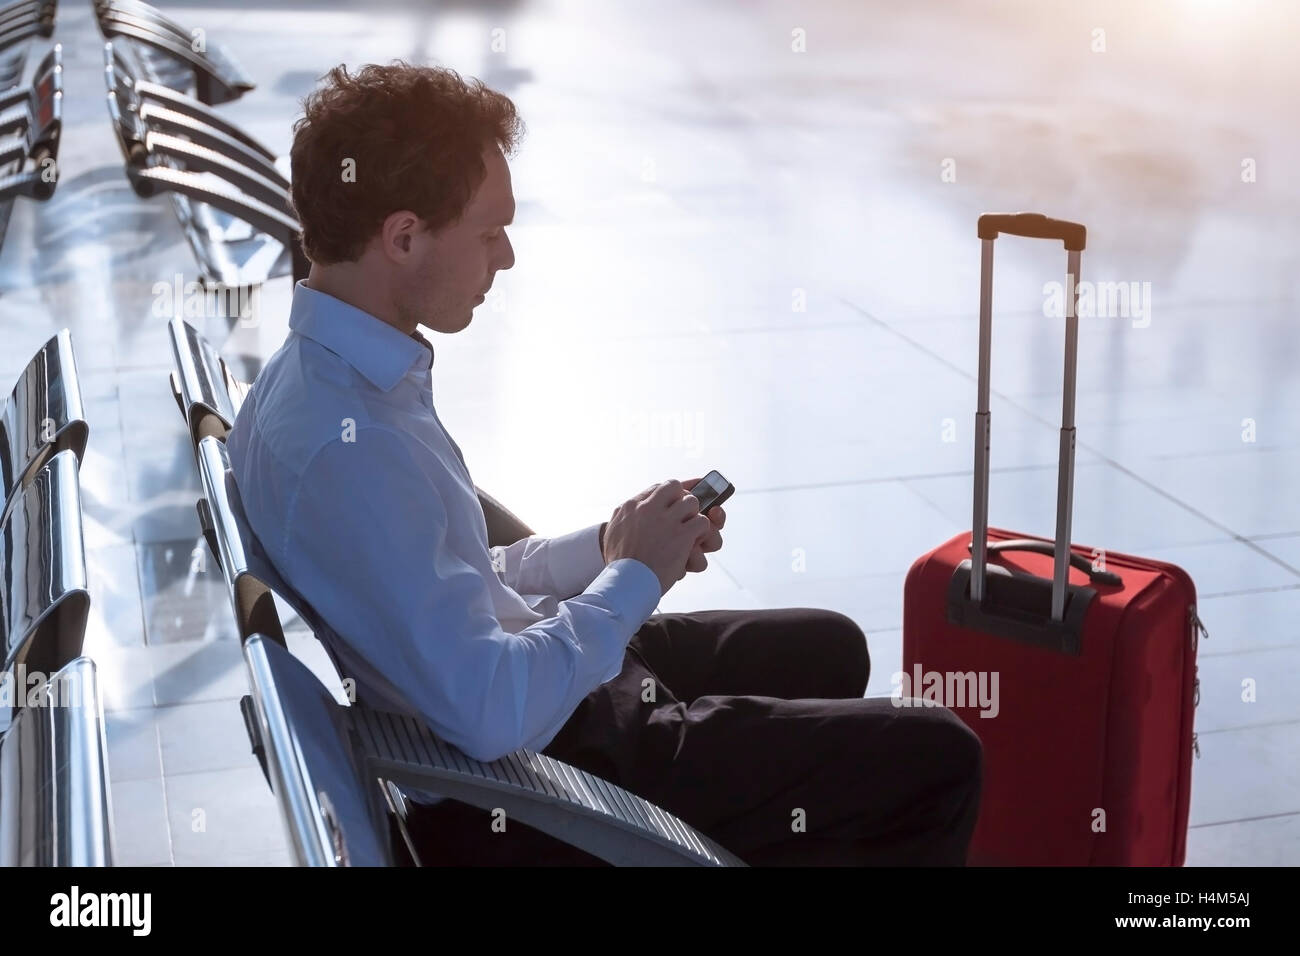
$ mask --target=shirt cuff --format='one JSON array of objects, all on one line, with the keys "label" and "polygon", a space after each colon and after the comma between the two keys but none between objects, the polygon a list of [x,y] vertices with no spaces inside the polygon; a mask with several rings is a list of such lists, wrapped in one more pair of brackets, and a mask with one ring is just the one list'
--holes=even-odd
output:
[{"label": "shirt cuff", "polygon": [[663,595],[658,577],[650,567],[638,559],[630,558],[620,558],[608,564],[590,584],[585,592],[602,596],[627,626],[625,643],[654,612]]},{"label": "shirt cuff", "polygon": [[601,523],[590,526],[567,534],[549,538],[547,546],[547,565],[557,598],[563,600],[584,592],[606,565],[600,548],[599,539]]}]

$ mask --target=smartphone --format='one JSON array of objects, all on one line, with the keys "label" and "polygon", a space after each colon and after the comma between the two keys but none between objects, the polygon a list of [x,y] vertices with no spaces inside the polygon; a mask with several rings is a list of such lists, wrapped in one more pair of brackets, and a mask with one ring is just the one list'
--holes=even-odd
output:
[{"label": "smartphone", "polygon": [[721,475],[717,470],[713,470],[688,491],[700,500],[699,512],[704,515],[712,508],[725,502],[734,492],[734,486]]}]

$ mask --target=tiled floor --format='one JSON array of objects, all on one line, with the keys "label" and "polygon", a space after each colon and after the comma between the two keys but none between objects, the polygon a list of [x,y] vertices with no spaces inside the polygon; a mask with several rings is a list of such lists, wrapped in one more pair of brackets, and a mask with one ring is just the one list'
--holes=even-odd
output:
[{"label": "tiled floor", "polygon": [[[1008,0],[1004,2],[540,2],[312,4],[289,0],[271,4],[163,3],[176,18],[233,47],[259,88],[222,111],[283,153],[299,99],[330,65],[402,58],[448,64],[511,95],[530,129],[514,170],[516,263],[464,333],[436,340],[435,396],[478,481],[546,534],[589,523],[650,482],[720,469],[737,484],[723,552],[667,596],[661,608],[821,605],[850,613],[870,634],[874,692],[886,693],[901,657],[901,581],[913,558],[969,525],[978,256],[974,217],[990,209],[1036,209],[1089,224],[1083,279],[1151,282],[1150,322],[1090,317],[1081,321],[1075,540],[1178,562],[1195,575],[1211,639],[1203,645],[1189,864],[1300,863],[1300,433],[1299,214],[1293,173],[1300,91],[1291,43],[1300,15],[1292,2]],[[171,359],[152,288],[196,269],[166,200],[139,201],[125,182],[104,108],[99,39],[87,4],[63,3],[55,39],[64,44],[66,99],[60,187],[48,205],[18,204],[0,260],[4,382],[54,329],[71,327],[93,427],[82,476],[94,610],[87,644],[105,684],[119,861],[144,864],[285,864],[289,857],[275,805],[247,747],[236,703],[246,683],[222,590],[196,531],[194,466],[166,382]],[[1041,315],[1042,287],[1064,269],[1059,249],[1004,242],[997,253],[992,509],[995,524],[1047,533],[1052,515],[1061,328]],[[288,286],[268,285],[257,326],[202,325],[232,363],[251,377],[283,336]]]}]

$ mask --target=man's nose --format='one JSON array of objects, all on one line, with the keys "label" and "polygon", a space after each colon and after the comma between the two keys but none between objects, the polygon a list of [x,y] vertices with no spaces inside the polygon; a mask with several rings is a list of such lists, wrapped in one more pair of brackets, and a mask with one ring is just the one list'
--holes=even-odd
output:
[{"label": "man's nose", "polygon": [[513,267],[515,260],[513,247],[508,237],[503,235],[504,241],[498,270],[507,270]]}]

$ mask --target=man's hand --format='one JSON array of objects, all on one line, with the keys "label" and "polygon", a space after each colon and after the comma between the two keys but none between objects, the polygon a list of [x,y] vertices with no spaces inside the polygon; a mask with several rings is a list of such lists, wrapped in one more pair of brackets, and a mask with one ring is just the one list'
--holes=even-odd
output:
[{"label": "man's hand", "polygon": [[[705,553],[718,551],[722,546],[721,530],[725,524],[726,516],[725,510],[719,505],[710,510],[706,516],[710,521],[711,529],[697,539],[686,565],[687,572],[699,572],[707,569],[708,563]],[[702,477],[685,480],[681,482],[687,492],[702,480]]]},{"label": "man's hand", "polygon": [[624,557],[635,558],[648,566],[659,579],[662,595],[688,572],[688,563],[696,560],[695,550],[702,547],[715,532],[709,517],[699,514],[698,501],[677,481],[669,480],[653,486],[616,508],[603,529],[602,553],[607,564]]}]

